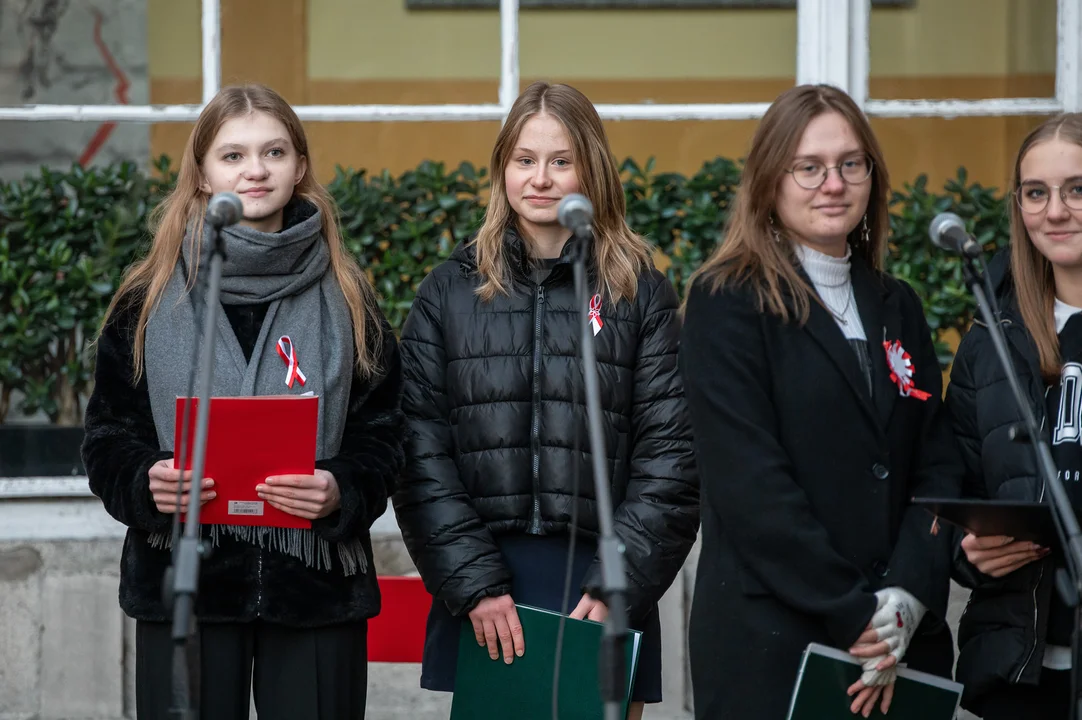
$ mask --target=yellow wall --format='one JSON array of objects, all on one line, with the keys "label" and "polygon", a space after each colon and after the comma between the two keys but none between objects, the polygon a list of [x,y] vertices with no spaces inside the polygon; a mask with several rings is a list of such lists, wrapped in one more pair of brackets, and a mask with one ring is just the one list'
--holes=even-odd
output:
[{"label": "yellow wall", "polygon": [[197,0],[147,0],[147,25],[148,59],[151,78],[178,78],[197,79],[201,77],[201,3]]},{"label": "yellow wall", "polygon": [[[497,11],[407,11],[402,0],[222,0],[223,77],[226,82],[261,81],[280,89],[292,103],[319,104],[400,103],[410,104],[495,102],[499,75],[499,16]],[[793,83],[796,41],[795,10],[708,10],[523,11],[520,16],[520,55],[523,84],[536,79],[572,82],[597,102],[706,102],[769,101]],[[1050,96],[1054,89],[1056,0],[916,0],[911,8],[873,8],[870,23],[870,96],[878,98]],[[982,183],[1003,184],[1018,139],[1038,118],[882,119],[874,122],[897,184],[925,171],[937,183],[963,165]],[[337,165],[401,171],[425,159],[486,164],[499,123],[308,123],[315,166],[326,179]],[[657,122],[608,122],[610,138],[617,156],[656,157],[659,168],[693,173],[705,159],[718,155],[737,157],[746,150],[755,122]],[[199,0],[148,0],[152,102],[198,102],[200,97]],[[189,129],[183,125],[157,125],[152,132],[152,150],[177,156]]]},{"label": "yellow wall", "polygon": [[[719,77],[760,78],[793,77],[795,73],[796,10],[644,10],[557,11],[525,10],[520,13],[520,59],[522,76],[549,76],[573,79],[715,78]],[[321,79],[498,79],[500,70],[499,12],[495,11],[406,11],[405,0],[378,0],[366,4],[347,0],[311,0],[309,18],[311,37],[321,41],[309,43],[309,76]]]}]

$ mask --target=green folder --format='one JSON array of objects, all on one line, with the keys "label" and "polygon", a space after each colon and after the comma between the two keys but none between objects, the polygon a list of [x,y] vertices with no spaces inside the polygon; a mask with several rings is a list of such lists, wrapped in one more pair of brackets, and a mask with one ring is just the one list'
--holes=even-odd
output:
[{"label": "green folder", "polygon": [[[477,644],[471,624],[465,621],[460,638],[455,685],[450,720],[551,720],[554,670],[560,613],[523,605],[516,605],[525,640],[525,653],[507,666],[501,657],[494,661],[489,656],[487,648]],[[594,621],[567,619],[564,630],[559,689],[559,720],[603,720],[604,710],[599,684],[599,655],[604,626]],[[626,717],[641,641],[642,632],[631,630],[626,645],[626,692],[622,716]]]},{"label": "green folder", "polygon": [[[862,671],[859,661],[849,654],[831,647],[813,643],[805,650],[791,700],[788,720],[854,720],[849,708],[853,699],[846,694],[847,689],[860,678]],[[893,699],[887,715],[882,714],[878,702],[870,718],[886,718],[890,720],[953,720],[958,709],[963,688],[961,684],[936,676],[902,667],[898,672]]]}]

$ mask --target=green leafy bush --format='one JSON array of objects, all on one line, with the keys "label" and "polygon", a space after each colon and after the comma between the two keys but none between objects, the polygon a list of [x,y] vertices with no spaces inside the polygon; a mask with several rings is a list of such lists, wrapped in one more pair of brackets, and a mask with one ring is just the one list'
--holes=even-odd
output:
[{"label": "green leafy bush", "polygon": [[[160,158],[149,176],[130,163],[61,172],[46,170],[17,182],[0,184],[0,423],[6,418],[14,389],[23,394],[19,414],[43,412],[56,424],[78,424],[82,417],[80,402],[92,383],[92,339],[124,269],[147,248],[146,216],[176,179],[168,158]],[[488,189],[488,172],[465,162],[450,170],[443,163],[427,162],[398,176],[339,169],[327,187],[339,205],[346,245],[359,259],[382,296],[382,308],[396,329],[405,319],[420,281],[481,223]],[[933,215],[949,208],[964,218],[989,253],[1005,245],[1008,237],[1006,204],[998,190],[969,183],[964,168],[940,192],[932,191],[923,175],[893,193],[889,271],[911,283],[922,298],[933,331],[965,330],[975,309],[962,277],[959,259],[932,248],[926,232]],[[655,261],[682,294],[691,272],[700,265],[720,239],[742,169],[735,161],[716,157],[691,176],[655,172],[652,158],[643,166],[628,158],[622,166],[629,224],[656,244]],[[940,342],[940,358],[945,367],[950,360],[949,345]]]},{"label": "green leafy bush", "polygon": [[57,425],[78,425],[82,419],[81,397],[86,395],[92,379],[92,359],[89,352],[97,327],[125,268],[146,245],[145,222],[148,209],[158,195],[161,186],[128,162],[119,165],[85,170],[77,165],[65,173],[46,170],[21,182],[0,185],[0,422],[4,418],[14,389],[24,394],[20,409],[26,415],[42,411]]},{"label": "green leafy bush", "polygon": [[922,175],[893,194],[891,204],[891,244],[887,262],[887,271],[909,283],[922,299],[928,323],[939,339],[937,349],[941,365],[948,366],[953,354],[942,338],[945,331],[955,331],[959,336],[965,332],[976,310],[976,304],[964,281],[961,258],[938,249],[928,239],[928,226],[936,214],[946,211],[955,212],[966,221],[967,229],[982,245],[988,258],[1007,245],[1009,238],[1009,213],[1005,200],[995,189],[968,183],[965,168],[960,168],[955,179],[946,181],[942,195],[928,190],[926,176]]}]

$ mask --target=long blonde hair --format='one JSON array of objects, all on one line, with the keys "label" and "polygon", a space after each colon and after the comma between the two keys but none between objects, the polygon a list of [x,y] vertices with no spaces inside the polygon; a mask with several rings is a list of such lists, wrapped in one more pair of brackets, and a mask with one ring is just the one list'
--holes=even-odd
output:
[{"label": "long blonde hair", "polygon": [[593,105],[581,92],[567,85],[534,82],[515,101],[496,140],[491,159],[492,176],[491,193],[483,225],[474,239],[479,273],[483,280],[476,293],[487,302],[499,294],[508,295],[510,287],[510,271],[504,240],[505,232],[516,216],[507,199],[505,184],[505,171],[524,125],[533,115],[546,114],[557,119],[563,126],[571,142],[572,156],[581,191],[594,206],[593,258],[602,291],[612,302],[635,299],[639,276],[651,261],[650,243],[630,229],[625,220],[626,200],[616,161],[610,148],[602,122]]},{"label": "long blonde hair", "polygon": [[1016,296],[1024,324],[1032,337],[1038,351],[1041,373],[1047,383],[1057,380],[1062,370],[1059,342],[1054,320],[1055,285],[1052,264],[1039,252],[1030,239],[1025,227],[1017,193],[1021,184],[1021,164],[1025,156],[1035,145],[1049,140],[1060,139],[1082,146],[1082,113],[1068,113],[1049,118],[1031,131],[1022,142],[1015,160],[1011,186],[1010,217],[1011,271]]},{"label": "long blonde hair", "polygon": [[777,315],[786,321],[794,317],[801,323],[807,322],[811,298],[818,298],[798,271],[798,263],[790,243],[774,241],[771,225],[780,224],[775,211],[779,186],[796,152],[809,122],[823,114],[836,111],[848,122],[859,139],[863,150],[873,162],[872,185],[867,210],[868,242],[862,242],[862,227],[855,228],[848,237],[853,253],[874,268],[881,271],[889,226],[888,203],[889,177],[880,146],[866,118],[854,101],[840,89],[826,85],[802,85],[787,90],[778,97],[766,112],[755,133],[723,240],[707,260],[692,276],[691,283],[702,276],[713,293],[727,285],[751,282],[755,288],[760,309]]},{"label": "long blonde hair", "polygon": [[[224,87],[202,111],[185,146],[175,187],[153,211],[149,222],[153,240],[148,256],[130,267],[106,312],[103,328],[121,300],[133,292],[146,296],[139,316],[133,347],[133,382],[138,382],[144,370],[144,343],[147,324],[180,258],[186,228],[193,222],[194,255],[198,256],[208,197],[200,188],[202,162],[221,127],[228,120],[258,112],[266,113],[283,124],[297,153],[308,160],[306,173],[294,189],[294,198],[303,198],[321,212],[323,237],[330,249],[330,266],[343,292],[352,320],[358,372],[363,378],[377,373],[382,337],[376,293],[367,277],[343,244],[336,205],[328,192],[315,178],[310,158],[306,134],[297,115],[285,100],[270,88],[260,85]],[[189,288],[194,285],[197,267],[193,262],[188,279]]]}]

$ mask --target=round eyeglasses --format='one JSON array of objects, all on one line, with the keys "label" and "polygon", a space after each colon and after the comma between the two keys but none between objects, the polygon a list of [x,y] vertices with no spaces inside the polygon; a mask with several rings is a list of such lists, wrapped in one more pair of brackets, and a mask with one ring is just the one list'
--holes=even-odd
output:
[{"label": "round eyeglasses", "polygon": [[1057,191],[1064,205],[1073,210],[1082,210],[1082,177],[1070,179],[1061,186],[1049,186],[1043,183],[1033,181],[1025,182],[1015,190],[1016,199],[1022,211],[1028,214],[1037,214],[1043,212],[1047,207],[1053,191]]},{"label": "round eyeglasses", "polygon": [[860,184],[866,181],[870,176],[874,167],[873,161],[865,155],[860,155],[845,159],[837,166],[827,166],[820,162],[809,160],[800,161],[785,172],[792,175],[797,184],[806,189],[817,189],[825,182],[830,170],[837,169],[841,178],[848,184]]}]

